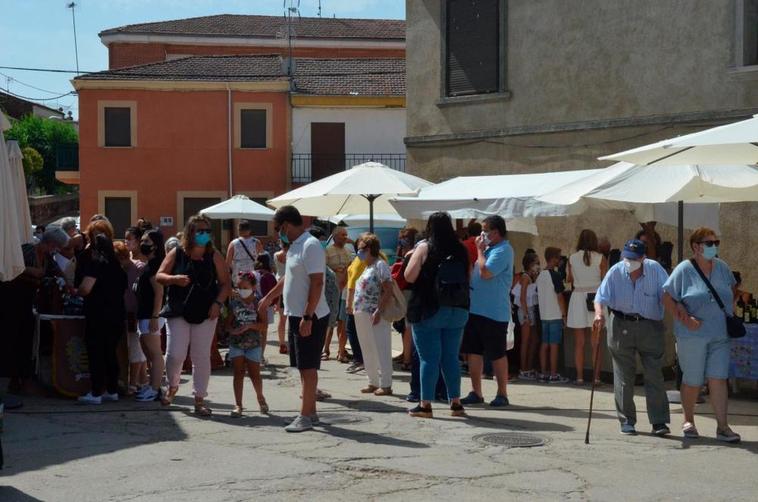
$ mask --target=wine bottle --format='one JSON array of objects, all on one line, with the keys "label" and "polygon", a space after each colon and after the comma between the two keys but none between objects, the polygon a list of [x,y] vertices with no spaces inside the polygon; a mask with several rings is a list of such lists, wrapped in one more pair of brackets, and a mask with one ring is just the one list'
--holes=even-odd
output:
[{"label": "wine bottle", "polygon": [[740,297],[737,302],[735,306],[734,312],[734,316],[738,318],[739,319],[743,319],[744,317],[744,313],[745,305],[741,297]]}]

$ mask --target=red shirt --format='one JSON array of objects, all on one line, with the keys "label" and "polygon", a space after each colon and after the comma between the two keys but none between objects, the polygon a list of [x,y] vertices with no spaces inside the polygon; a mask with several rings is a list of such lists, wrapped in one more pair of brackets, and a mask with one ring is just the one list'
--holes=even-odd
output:
[{"label": "red shirt", "polygon": [[478,250],[475,242],[476,238],[474,237],[470,237],[463,242],[463,243],[467,250],[469,255],[470,261],[470,265],[475,264],[478,258]]}]

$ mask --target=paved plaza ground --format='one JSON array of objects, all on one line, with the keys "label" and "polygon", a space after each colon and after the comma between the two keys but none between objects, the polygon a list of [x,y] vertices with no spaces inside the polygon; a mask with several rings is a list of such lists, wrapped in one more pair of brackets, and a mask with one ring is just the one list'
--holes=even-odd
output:
[{"label": "paved plaza ground", "polygon": [[[298,402],[298,379],[272,345],[263,387],[272,411],[268,416],[259,415],[251,384],[245,386],[247,411],[242,419],[228,417],[233,403],[230,369],[212,374],[209,399],[215,413],[211,419],[198,419],[191,414],[190,384],[184,384],[174,406],[166,410],[157,403],[143,404],[126,401],[85,408],[61,399],[27,398],[21,410],[6,413],[3,443],[7,468],[0,472],[0,501],[138,501],[349,500],[645,500],[757,500],[758,490],[758,401],[731,400],[732,427],[744,437],[741,445],[729,446],[714,441],[715,425],[712,415],[701,414],[697,422],[704,439],[683,441],[679,431],[681,407],[672,404],[673,435],[664,439],[649,436],[643,397],[638,398],[640,436],[620,436],[609,384],[597,393],[590,446],[584,444],[589,389],[518,382],[509,386],[510,408],[468,407],[468,418],[452,418],[443,404],[435,404],[435,419],[412,419],[405,414],[408,373],[396,373],[393,397],[367,397],[358,391],[365,383],[364,374],[347,375],[342,364],[331,360],[322,366],[320,386],[334,396],[319,407],[324,425],[311,432],[290,435],[283,431],[283,420],[295,414]],[[489,443],[480,436],[495,433],[535,434],[546,441],[544,446],[516,449]],[[486,397],[493,397],[495,383],[486,381]],[[706,404],[698,410],[711,413]]]}]

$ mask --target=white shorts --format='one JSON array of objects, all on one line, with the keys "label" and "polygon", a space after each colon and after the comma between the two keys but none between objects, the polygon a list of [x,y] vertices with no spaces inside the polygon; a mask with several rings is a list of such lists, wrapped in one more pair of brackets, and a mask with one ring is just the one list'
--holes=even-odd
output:
[{"label": "white shorts", "polygon": [[166,323],[166,319],[161,317],[162,318],[158,318],[159,328],[158,333],[150,333],[149,322],[150,324],[150,319],[142,319],[138,320],[138,333],[142,336],[152,334],[160,334],[160,330],[164,327]]}]

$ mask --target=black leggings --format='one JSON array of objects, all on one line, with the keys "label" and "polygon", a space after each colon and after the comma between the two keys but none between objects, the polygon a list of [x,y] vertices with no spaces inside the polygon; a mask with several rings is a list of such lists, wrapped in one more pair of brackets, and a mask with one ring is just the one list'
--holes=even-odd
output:
[{"label": "black leggings", "polygon": [[118,386],[119,368],[117,356],[117,349],[118,343],[125,329],[124,320],[102,319],[87,319],[86,321],[85,341],[87,350],[92,391],[92,396],[99,396],[105,391],[112,394],[118,392]]}]

